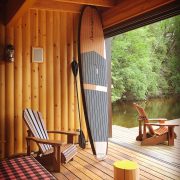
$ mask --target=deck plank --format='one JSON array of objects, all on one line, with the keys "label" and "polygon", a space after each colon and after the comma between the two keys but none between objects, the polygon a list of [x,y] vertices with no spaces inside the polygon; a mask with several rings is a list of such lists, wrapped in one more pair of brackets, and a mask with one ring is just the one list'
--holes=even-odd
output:
[{"label": "deck plank", "polygon": [[96,174],[92,173],[94,172],[92,166],[88,163],[84,162],[84,161],[77,157],[76,160],[75,160],[72,162],[70,163],[72,164],[78,169],[82,172],[87,176],[92,179],[101,180],[102,180],[102,178]]},{"label": "deck plank", "polygon": [[[152,159],[152,158],[145,155],[140,154],[133,151],[129,150],[125,148],[121,148],[121,150],[119,147],[118,151],[116,147],[114,149],[119,152],[117,153],[122,156],[120,157],[123,157],[122,153],[123,154],[125,152],[127,157],[128,154],[128,157],[127,158],[132,160],[139,161],[140,164],[144,164],[149,166],[148,167],[155,167],[159,169],[161,169],[163,165],[163,172],[164,171],[165,171],[169,173],[174,174],[178,176],[180,172],[178,168],[175,168],[165,163],[163,163],[155,159]],[[111,152],[111,149],[108,150]],[[150,169],[152,168],[148,168]]]},{"label": "deck plank", "polygon": [[81,179],[76,176],[70,171],[66,168],[65,168],[63,164],[61,167],[61,173],[53,173],[59,180],[59,176],[56,174],[63,174],[67,179],[72,180],[77,180]]},{"label": "deck plank", "polygon": [[[69,179],[72,180],[77,179],[81,179],[86,180],[93,179],[98,180],[105,179],[112,180],[114,175],[113,163],[118,160],[127,159],[136,161],[139,165],[140,169],[140,180],[145,180],[150,179],[157,180],[161,179],[170,180],[179,180],[180,178],[180,131],[180,127],[176,127],[175,131],[177,135],[177,138],[173,147],[167,146],[167,143],[159,145],[153,146],[141,146],[135,139],[138,133],[138,128],[126,128],[117,126],[113,126],[112,134],[112,138],[109,139],[109,143],[108,154],[107,158],[103,161],[99,161],[95,159],[92,153],[90,146],[88,145],[86,149],[83,150],[79,148],[78,153],[74,160],[66,164],[61,166],[61,173],[52,173],[59,179],[65,180]],[[180,123],[180,119],[176,120],[171,123]]]}]

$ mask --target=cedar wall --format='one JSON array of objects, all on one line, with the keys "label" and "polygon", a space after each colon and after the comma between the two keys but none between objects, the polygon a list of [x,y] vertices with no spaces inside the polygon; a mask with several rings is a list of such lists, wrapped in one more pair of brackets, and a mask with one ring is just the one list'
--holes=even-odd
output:
[{"label": "cedar wall", "polygon": [[[30,9],[13,27],[4,28],[2,24],[0,26],[1,45],[5,42],[13,44],[15,47],[15,59],[14,63],[8,63],[4,61],[0,61],[0,139],[1,143],[0,148],[0,152],[3,157],[18,153],[25,152],[26,148],[25,138],[27,134],[26,131],[26,127],[23,121],[22,113],[24,108],[30,107],[35,110],[39,110],[42,114],[48,130],[74,130],[79,128],[77,103],[75,90],[74,79],[70,64],[73,58],[77,59],[77,37],[79,14],[77,13]],[[31,51],[32,47],[43,47],[44,51],[44,63],[32,63],[31,56]],[[81,114],[83,121],[83,128],[87,137],[86,129],[84,119],[83,111],[81,105]],[[50,138],[65,140],[65,136],[55,135],[57,136],[50,136]],[[4,38],[4,34],[6,34],[6,39]]]}]

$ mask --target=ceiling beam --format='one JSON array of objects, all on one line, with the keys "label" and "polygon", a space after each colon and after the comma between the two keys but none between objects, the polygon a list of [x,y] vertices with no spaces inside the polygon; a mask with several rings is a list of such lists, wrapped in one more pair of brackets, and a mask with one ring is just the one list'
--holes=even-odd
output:
[{"label": "ceiling beam", "polygon": [[89,5],[96,6],[107,7],[111,7],[115,5],[115,0],[52,0],[54,1],[68,3],[83,5]]},{"label": "ceiling beam", "polygon": [[7,8],[6,11],[6,25],[9,26],[13,25],[31,6],[32,8],[32,6],[36,0],[8,0],[8,2],[6,8]]},{"label": "ceiling beam", "polygon": [[69,3],[63,3],[63,2],[61,3],[56,1],[44,0],[35,0],[37,1],[33,4],[32,9],[37,9],[52,10],[56,10],[63,11],[67,12],[80,13],[80,12],[82,5],[75,4]]},{"label": "ceiling beam", "polygon": [[136,0],[121,0],[117,5],[108,10],[103,12],[102,15],[103,27],[104,29],[109,28],[120,23],[135,17],[139,15],[141,15],[150,11],[156,9],[172,2],[175,2],[176,0]]}]

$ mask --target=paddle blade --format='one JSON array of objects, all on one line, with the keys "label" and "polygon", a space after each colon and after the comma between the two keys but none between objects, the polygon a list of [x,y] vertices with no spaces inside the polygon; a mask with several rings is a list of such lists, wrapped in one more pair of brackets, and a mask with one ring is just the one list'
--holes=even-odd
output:
[{"label": "paddle blade", "polygon": [[71,64],[71,66],[74,76],[76,77],[78,73],[78,62],[77,64],[76,60],[73,60]]},{"label": "paddle blade", "polygon": [[78,138],[79,146],[83,149],[85,149],[86,145],[85,137],[83,132],[84,131],[80,130],[80,134]]}]

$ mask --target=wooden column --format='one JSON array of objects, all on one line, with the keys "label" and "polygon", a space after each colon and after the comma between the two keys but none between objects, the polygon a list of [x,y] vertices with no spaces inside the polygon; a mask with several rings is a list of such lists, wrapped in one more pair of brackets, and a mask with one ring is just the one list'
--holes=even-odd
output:
[{"label": "wooden column", "polygon": [[[23,44],[22,49],[22,60],[23,58],[22,65],[23,78],[22,80],[23,86],[22,97],[23,95],[22,101],[22,105],[23,109],[32,107],[31,106],[31,65],[30,61],[31,61],[30,57],[31,52],[30,41],[30,12],[28,12],[23,16],[22,21],[22,27],[23,31],[22,40]],[[24,126],[23,127],[23,149],[25,152],[26,148],[26,142],[25,138],[27,135],[27,128],[25,123],[23,119]]]},{"label": "wooden column", "polygon": [[[68,99],[67,95],[68,91],[67,74],[67,36],[66,38],[67,32],[66,34],[67,28],[67,14],[63,12],[61,12],[61,45],[60,43],[61,49],[61,82],[62,86],[61,87],[61,101],[62,105],[61,110],[61,117],[62,121],[61,128],[63,130],[68,130]],[[66,139],[66,138],[63,134],[62,139],[64,142]]]},{"label": "wooden column", "polygon": [[[48,105],[46,109],[47,115],[47,129],[49,130],[53,130],[54,128],[54,90],[53,73],[53,12],[51,11],[47,11],[47,22],[46,26],[47,32],[47,47],[46,45],[47,51],[46,49],[47,57],[46,67],[47,79],[47,103]],[[52,134],[50,134],[50,138],[53,139],[54,137],[54,135]]]},{"label": "wooden column", "polygon": [[109,133],[109,137],[112,137],[112,106],[111,91],[111,83],[112,85],[111,79],[112,75],[111,77],[111,46],[112,38],[107,38],[106,40],[105,38],[106,54],[107,66],[107,70],[108,86],[108,117],[109,121],[108,125]]},{"label": "wooden column", "polygon": [[[37,111],[39,108],[39,87],[38,70],[38,63],[34,62],[33,63],[31,58],[31,107],[32,109]],[[38,11],[34,9],[30,11],[30,21],[31,39],[31,53],[32,51],[32,47],[37,47],[38,45]],[[37,147],[35,143],[33,141],[32,144],[32,148],[34,151],[37,150]]]},{"label": "wooden column", "polygon": [[[5,64],[1,59],[0,62],[0,108],[1,106],[0,111],[0,158],[3,158],[5,154]],[[0,32],[1,34],[1,29]]]},{"label": "wooden column", "polygon": [[15,153],[19,153],[22,152],[22,145],[23,135],[22,116],[22,19],[19,19],[17,23],[14,28],[14,37],[15,53],[14,72],[14,114],[15,120],[14,118],[15,124],[14,123],[15,138]]},{"label": "wooden column", "polygon": [[[7,156],[10,155],[14,154],[14,63],[8,63],[7,61],[6,65],[5,76],[5,89],[6,93],[5,100],[5,116],[6,122],[5,126],[6,132],[6,152],[5,152]],[[13,27],[9,27],[7,28],[6,29],[6,44],[10,44],[9,43],[13,45],[14,43],[14,31]]]},{"label": "wooden column", "polygon": [[72,13],[68,13],[67,16],[68,21],[67,28],[67,64],[68,82],[68,129],[70,130],[74,130],[74,78],[71,67],[71,63],[73,59],[73,17]]},{"label": "wooden column", "polygon": [[3,51],[5,46],[5,26],[0,22],[0,45],[2,49],[2,51],[0,53],[0,142],[1,140],[0,147],[0,158],[3,158],[5,154],[5,62],[4,55]]},{"label": "wooden column", "polygon": [[46,123],[46,98],[47,100],[46,91],[46,59],[47,61],[46,54],[46,37],[47,39],[46,32],[46,11],[42,10],[39,10],[38,22],[38,26],[39,46],[43,48],[43,63],[39,63],[39,110],[42,114],[44,121],[45,125]]},{"label": "wooden column", "polygon": [[[38,86],[39,88],[38,69],[38,63],[34,62],[32,63],[31,64],[31,95],[31,105],[32,109],[37,110],[39,109],[39,91]],[[30,11],[31,13],[31,20],[30,24],[31,30],[31,46],[33,47],[37,47],[38,45],[38,11],[34,9]]]},{"label": "wooden column", "polygon": [[[61,92],[61,87],[60,82],[61,84],[60,75],[60,39],[60,13],[55,11],[56,12],[53,12],[54,21],[53,22],[53,50],[54,68],[54,129],[57,130],[61,130],[61,104],[60,100]],[[56,133],[55,138],[57,140],[61,139],[60,138],[60,135],[57,135]]]}]

